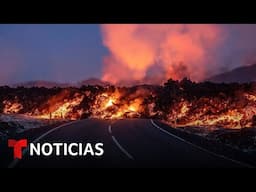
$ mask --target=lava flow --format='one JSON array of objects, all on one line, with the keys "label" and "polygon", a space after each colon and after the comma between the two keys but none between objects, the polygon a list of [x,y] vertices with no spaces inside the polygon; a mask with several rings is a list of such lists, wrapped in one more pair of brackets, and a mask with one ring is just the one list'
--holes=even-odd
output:
[{"label": "lava flow", "polygon": [[[68,119],[75,120],[79,118],[79,114],[81,117],[82,110],[79,110],[75,112],[73,112],[73,109],[80,104],[84,97],[83,95],[76,94],[71,100],[65,99],[62,101],[54,103],[50,103],[50,107],[48,109],[44,109],[41,114],[42,115],[34,115],[34,117],[46,119]],[[38,114],[38,109],[37,112]]]},{"label": "lava flow", "polygon": [[116,119],[125,118],[140,117],[140,115],[142,100],[141,98],[137,98],[129,100],[124,99],[126,98],[120,98],[123,96],[117,91],[113,92],[115,93],[105,93],[98,95],[95,102],[93,106],[92,114],[93,113],[92,117],[96,118],[109,119]]},{"label": "lava flow", "polygon": [[54,88],[52,89],[38,88],[38,90],[31,89],[7,88],[0,88],[7,92],[12,92],[9,95],[0,97],[1,101],[0,106],[0,112],[5,113],[24,114],[38,118],[51,119],[65,119],[72,120],[88,118],[109,119],[140,118],[153,118],[162,120],[174,127],[187,127],[187,126],[211,128],[228,128],[237,129],[256,126],[256,83],[242,84],[216,84],[207,82],[203,83],[195,83],[185,79],[181,81],[176,81],[170,80],[162,86],[145,85],[129,87],[120,87],[108,86],[104,87],[98,86],[90,86],[78,88]]},{"label": "lava flow", "polygon": [[4,106],[3,113],[9,114],[12,113],[19,113],[19,111],[23,109],[22,103],[21,105],[19,102],[14,102],[6,100],[4,100],[3,103]]}]

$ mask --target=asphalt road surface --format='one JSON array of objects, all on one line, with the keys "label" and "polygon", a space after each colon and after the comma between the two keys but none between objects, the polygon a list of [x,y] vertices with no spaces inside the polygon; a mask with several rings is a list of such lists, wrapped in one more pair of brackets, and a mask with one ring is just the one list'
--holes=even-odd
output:
[{"label": "asphalt road surface", "polygon": [[51,157],[31,157],[25,152],[22,160],[12,162],[9,167],[107,167],[163,167],[190,167],[243,167],[244,165],[208,151],[194,145],[166,131],[160,127],[151,120],[141,119],[115,120],[116,121],[88,119],[74,122],[52,130],[39,137],[35,142],[62,142],[73,143],[71,142],[96,143],[100,142],[103,143],[104,154],[100,157],[93,156],[71,157],[49,156]]}]

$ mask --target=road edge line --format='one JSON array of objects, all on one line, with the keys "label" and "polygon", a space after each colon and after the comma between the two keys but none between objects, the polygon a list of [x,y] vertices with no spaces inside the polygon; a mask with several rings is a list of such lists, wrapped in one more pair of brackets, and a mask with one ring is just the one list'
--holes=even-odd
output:
[{"label": "road edge line", "polygon": [[112,127],[110,124],[108,127],[108,130],[110,134],[112,139],[117,146],[129,159],[134,160],[133,156],[129,154],[130,153],[123,148],[125,147],[122,147],[122,146],[115,137],[115,135],[114,137],[112,131]]},{"label": "road edge line", "polygon": [[165,133],[181,141],[193,146],[194,147],[200,150],[208,153],[215,156],[222,158],[226,160],[231,161],[234,163],[239,164],[246,167],[251,168],[255,168],[255,167],[249,164],[236,160],[230,158],[223,155],[218,154],[201,147],[186,140],[165,130],[159,126],[151,119],[151,121],[150,119],[152,125],[160,130]]},{"label": "road edge line", "polygon": [[112,133],[112,129],[110,124],[108,127],[108,131],[111,135]]},{"label": "road edge line", "polygon": [[113,141],[114,141],[114,142],[123,153],[130,159],[134,160],[133,156],[128,153],[121,145],[114,136],[111,136]]}]

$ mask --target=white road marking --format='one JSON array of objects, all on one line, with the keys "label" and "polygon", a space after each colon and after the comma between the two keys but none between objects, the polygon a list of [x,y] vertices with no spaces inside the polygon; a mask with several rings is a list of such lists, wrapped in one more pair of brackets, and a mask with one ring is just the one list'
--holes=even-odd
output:
[{"label": "white road marking", "polygon": [[[36,143],[37,142],[46,136],[55,131],[61,128],[68,126],[77,122],[79,121],[73,121],[75,122],[71,122],[64,124],[52,129],[45,133],[40,136],[33,141],[32,143]],[[20,160],[21,159],[15,159],[9,164],[8,168],[14,168]],[[28,151],[29,147],[28,147],[24,149],[22,153],[22,156],[25,156]]]},{"label": "white road marking", "polygon": [[129,154],[121,145],[117,140],[112,134],[112,128],[110,124],[108,127],[108,131],[110,134],[112,138],[112,139],[114,142],[123,153],[130,159],[134,160],[133,156],[132,158],[132,155]]},{"label": "white road marking", "polygon": [[114,142],[123,153],[130,159],[134,160],[134,158],[124,149],[116,139],[113,135],[112,138],[112,139]]},{"label": "white road marking", "polygon": [[237,164],[239,164],[245,167],[252,168],[253,168],[255,167],[246,163],[241,162],[227,157],[223,155],[217,154],[201,147],[192,143],[181,138],[165,130],[159,126],[151,119],[151,123],[152,125],[160,130],[165,133],[181,141],[193,146],[194,147],[202,151],[206,152],[210,154],[224,159],[227,160],[231,161]]},{"label": "white road marking", "polygon": [[109,125],[108,130],[110,134],[112,134],[111,125]]}]

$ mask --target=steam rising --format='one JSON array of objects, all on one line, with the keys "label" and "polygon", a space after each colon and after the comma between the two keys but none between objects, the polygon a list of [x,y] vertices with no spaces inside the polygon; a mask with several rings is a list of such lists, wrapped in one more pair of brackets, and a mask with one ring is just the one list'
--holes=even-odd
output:
[{"label": "steam rising", "polygon": [[219,25],[179,24],[113,24],[101,25],[103,37],[103,43],[109,50],[110,54],[104,58],[103,76],[103,80],[115,83],[134,81],[149,81],[155,83],[162,82],[170,78],[179,80],[185,77],[188,77],[195,81],[201,81],[208,75],[208,71],[215,71],[211,68],[216,67],[213,61],[214,54],[223,41],[222,35],[223,33],[222,29]]}]

